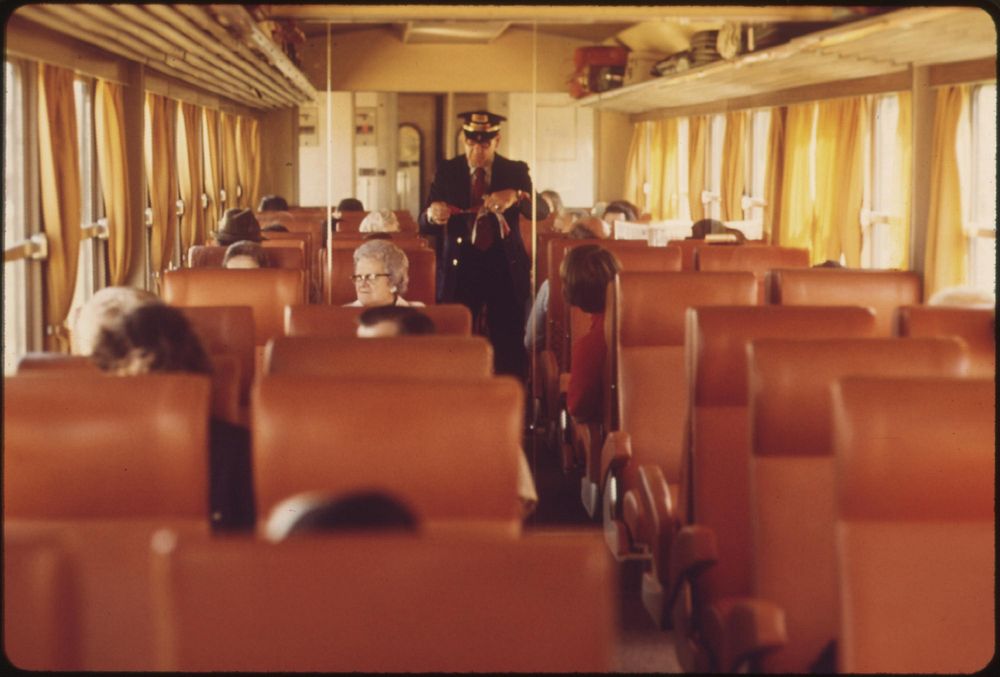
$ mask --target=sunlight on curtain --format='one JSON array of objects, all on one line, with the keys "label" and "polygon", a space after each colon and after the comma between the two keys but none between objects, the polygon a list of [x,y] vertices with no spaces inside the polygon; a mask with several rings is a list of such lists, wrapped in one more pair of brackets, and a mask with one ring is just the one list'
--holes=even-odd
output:
[{"label": "sunlight on curtain", "polygon": [[155,275],[167,268],[170,263],[176,239],[176,217],[177,183],[175,154],[176,148],[176,102],[155,94],[147,93],[145,103],[144,154],[147,184],[152,212],[151,258],[150,268]]},{"label": "sunlight on curtain", "polygon": [[726,114],[725,131],[723,139],[722,174],[720,197],[721,201],[721,214],[723,220],[743,220],[742,198],[744,193],[745,180],[747,111],[733,111]]},{"label": "sunlight on curtain", "polygon": [[891,200],[888,225],[890,233],[889,241],[891,249],[888,255],[887,265],[891,268],[906,270],[910,269],[911,198],[912,153],[912,98],[909,91],[897,93],[898,101],[898,115],[896,133],[895,153],[893,159],[893,166],[898,167],[896,184],[890,192]]},{"label": "sunlight on curtain", "polygon": [[959,118],[968,101],[968,88],[960,86],[941,87],[937,92],[932,138],[931,192],[928,213],[928,227],[925,259],[924,286],[925,300],[941,288],[964,284],[965,279],[965,254],[966,240],[962,222],[962,212],[959,171],[955,145]]},{"label": "sunlight on curtain", "polygon": [[223,187],[226,193],[225,208],[243,207],[247,195],[238,195],[239,178],[238,173],[236,124],[236,115],[223,112],[220,115],[220,134],[222,154],[222,167]]},{"label": "sunlight on curtain", "polygon": [[255,209],[259,202],[261,168],[259,123],[255,118],[239,117],[237,121],[236,132],[237,143],[236,148],[238,175],[239,184],[243,187],[244,194],[242,204],[248,208]]},{"label": "sunlight on curtain", "polygon": [[115,83],[97,80],[95,94],[95,118],[97,159],[108,230],[108,264],[109,282],[112,286],[125,284],[132,270],[133,233],[130,176],[132,172],[127,163],[123,87]]},{"label": "sunlight on curtain", "polygon": [[77,273],[81,227],[80,219],[81,209],[79,154],[74,93],[74,72],[44,63],[38,65],[39,113],[39,165],[43,226],[48,242],[49,255],[45,264],[46,300],[45,306],[46,350],[69,352],[69,332],[65,323],[73,297]]},{"label": "sunlight on curtain", "polygon": [[866,100],[863,96],[819,101],[816,128],[816,189],[815,226],[811,250],[814,264],[828,260],[840,261],[842,253],[847,267],[855,268],[860,266],[862,236],[860,218],[864,189],[863,144],[866,137],[867,109]]},{"label": "sunlight on curtain", "polygon": [[785,121],[785,137],[779,221],[780,225],[778,245],[810,249],[812,260],[818,255],[811,249],[814,223],[814,202],[811,189],[812,164],[810,149],[816,103],[788,106]]},{"label": "sunlight on curtain", "polygon": [[705,187],[705,170],[706,164],[709,121],[708,116],[690,116],[689,121],[689,143],[688,174],[689,188],[688,195],[691,219],[695,221],[705,218],[705,210],[702,200],[702,193]]},{"label": "sunlight on curtain", "polygon": [[181,102],[178,123],[177,152],[177,162],[180,195],[185,205],[182,221],[181,242],[182,254],[186,253],[189,247],[203,243],[206,238],[204,213],[201,206],[202,182],[202,162],[199,122],[200,114],[199,107],[193,104]]},{"label": "sunlight on curtain", "polygon": [[219,111],[205,108],[203,112],[202,124],[203,142],[203,157],[205,162],[204,173],[205,191],[209,197],[209,202],[206,217],[206,224],[209,234],[216,229],[222,214],[222,206],[220,198],[221,182],[221,160],[219,146]]},{"label": "sunlight on curtain", "polygon": [[766,203],[763,209],[764,240],[769,243],[776,244],[780,241],[781,231],[782,190],[784,173],[785,135],[787,107],[776,107],[771,110],[770,125],[767,143],[767,150],[768,154],[764,196]]},{"label": "sunlight on curtain", "polygon": [[650,123],[640,122],[633,125],[633,132],[626,161],[626,171],[624,185],[624,199],[625,199],[643,209],[646,201],[643,188],[645,182],[648,163],[648,157],[647,130]]},{"label": "sunlight on curtain", "polygon": [[650,145],[650,165],[651,169],[650,182],[651,187],[648,211],[655,220],[678,218],[679,180],[678,163],[678,122],[675,117],[654,122],[653,137],[656,141]]}]

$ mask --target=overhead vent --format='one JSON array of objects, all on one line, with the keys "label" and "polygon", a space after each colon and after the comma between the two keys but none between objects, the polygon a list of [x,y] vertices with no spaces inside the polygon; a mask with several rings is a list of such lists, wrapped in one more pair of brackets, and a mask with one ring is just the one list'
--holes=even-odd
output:
[{"label": "overhead vent", "polygon": [[510,22],[500,21],[417,21],[404,24],[402,32],[402,42],[410,44],[488,44],[498,37],[510,26]]}]

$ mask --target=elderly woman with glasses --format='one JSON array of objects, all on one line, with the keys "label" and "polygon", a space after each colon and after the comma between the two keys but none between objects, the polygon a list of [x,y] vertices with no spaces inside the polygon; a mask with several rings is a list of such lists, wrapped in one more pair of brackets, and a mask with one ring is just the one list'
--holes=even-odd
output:
[{"label": "elderly woman with glasses", "polygon": [[356,301],[345,305],[357,307],[361,306],[368,307],[393,305],[398,306],[424,306],[422,302],[408,301],[402,297],[408,286],[408,260],[404,251],[390,241],[380,239],[367,241],[356,249],[353,256],[354,262],[354,273],[352,277],[357,295]]}]

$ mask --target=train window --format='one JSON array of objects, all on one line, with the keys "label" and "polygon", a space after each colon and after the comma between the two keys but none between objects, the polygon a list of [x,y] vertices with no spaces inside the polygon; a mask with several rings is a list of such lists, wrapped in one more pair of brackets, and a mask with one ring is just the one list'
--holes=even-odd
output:
[{"label": "train window", "polygon": [[753,110],[750,119],[750,132],[747,136],[747,170],[745,188],[745,194],[749,197],[744,202],[744,218],[763,223],[768,151],[768,140],[770,129],[771,109]]},{"label": "train window", "polygon": [[722,164],[724,140],[726,125],[725,115],[717,114],[709,117],[709,138],[708,145],[709,151],[706,163],[707,182],[703,199],[706,205],[706,216],[710,218],[722,219],[721,208]]},{"label": "train window", "polygon": [[970,116],[971,156],[969,160],[968,182],[969,206],[966,210],[966,230],[970,236],[970,251],[968,273],[968,284],[989,291],[994,291],[996,274],[996,173],[997,151],[996,126],[996,84],[979,86],[972,90],[970,98]]},{"label": "train window", "polygon": [[[26,173],[24,164],[26,135],[24,109],[25,90],[24,66],[21,62],[5,61],[5,126],[4,213],[4,241],[9,245],[24,240],[28,235],[26,224],[26,198],[27,194]],[[4,267],[3,318],[4,350],[4,374],[12,374],[21,355],[27,351],[26,340],[27,309],[23,292],[26,288],[26,261],[7,262]]]},{"label": "train window", "polygon": [[678,200],[678,212],[676,218],[683,220],[691,220],[689,196],[689,118],[683,117],[678,119],[677,136],[677,155],[678,163],[677,172],[678,184],[677,188]]},{"label": "train window", "polygon": [[907,269],[909,259],[909,173],[907,169],[910,145],[909,96],[893,94],[874,98],[872,108],[871,133],[869,137],[870,161],[867,165],[870,175],[866,190],[868,202],[862,213],[862,267]]},{"label": "train window", "polygon": [[[98,218],[97,205],[101,203],[97,193],[99,188],[95,149],[94,103],[95,81],[91,78],[78,77],[74,78],[74,93],[77,127],[77,138],[80,167],[80,208],[80,228],[85,228],[94,224]],[[96,278],[95,271],[99,265],[96,260],[94,242],[89,239],[82,239],[78,256],[77,277],[70,314],[89,299],[97,289],[99,282]]]}]

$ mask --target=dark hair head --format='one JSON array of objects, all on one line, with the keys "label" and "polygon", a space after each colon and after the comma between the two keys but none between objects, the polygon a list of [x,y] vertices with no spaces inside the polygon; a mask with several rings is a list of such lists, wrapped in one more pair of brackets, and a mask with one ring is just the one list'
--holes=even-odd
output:
[{"label": "dark hair head", "polygon": [[821,263],[811,266],[814,268],[845,268],[839,261],[828,259]]},{"label": "dark hair head", "polygon": [[257,211],[288,211],[288,206],[287,202],[283,197],[275,195],[269,195],[261,198],[258,206]]},{"label": "dark hair head", "polygon": [[289,232],[287,227],[280,223],[272,223],[262,228],[262,232]]},{"label": "dark hair head", "polygon": [[101,369],[133,374],[151,372],[178,372],[211,373],[211,365],[198,337],[183,312],[174,307],[161,304],[150,304],[137,307],[125,315],[116,327],[103,329],[93,353],[93,359]]},{"label": "dark hair head", "polygon": [[638,208],[627,201],[623,200],[616,200],[608,203],[602,215],[611,212],[615,212],[624,214],[627,221],[634,222],[638,217]]},{"label": "dark hair head", "polygon": [[412,511],[401,501],[380,491],[365,490],[347,494],[337,498],[309,498],[305,509],[298,513],[286,530],[283,536],[310,534],[334,531],[357,531],[388,530],[417,531],[417,521]]},{"label": "dark hair head", "polygon": [[364,211],[363,203],[359,200],[355,198],[344,198],[338,203],[337,210],[341,212],[349,211],[350,212],[357,212]]},{"label": "dark hair head", "polygon": [[612,281],[617,273],[622,269],[616,257],[609,251],[597,244],[585,244],[569,249],[559,269],[563,284],[563,295],[569,305],[576,306],[588,313],[596,313],[603,312],[605,308],[605,297],[607,284]]},{"label": "dark hair head", "polygon": [[268,266],[268,260],[263,247],[257,242],[242,240],[229,245],[226,250],[223,260],[223,267],[226,267],[230,260],[235,257],[242,256],[250,257],[256,261],[259,267],[264,268]]},{"label": "dark hair head", "polygon": [[370,327],[383,322],[391,322],[395,324],[398,330],[397,335],[403,336],[408,335],[427,335],[436,333],[436,328],[432,319],[424,313],[413,307],[387,305],[367,308],[359,315],[358,320],[361,326]]},{"label": "dark hair head", "polygon": [[692,239],[705,239],[706,234],[719,234],[725,232],[725,227],[722,222],[714,219],[707,218],[699,220],[692,224]]}]

